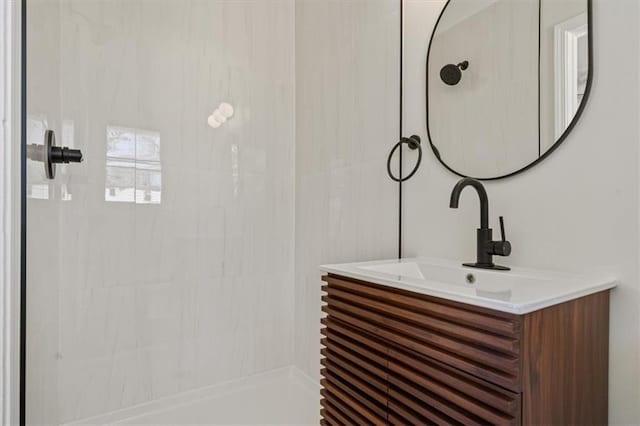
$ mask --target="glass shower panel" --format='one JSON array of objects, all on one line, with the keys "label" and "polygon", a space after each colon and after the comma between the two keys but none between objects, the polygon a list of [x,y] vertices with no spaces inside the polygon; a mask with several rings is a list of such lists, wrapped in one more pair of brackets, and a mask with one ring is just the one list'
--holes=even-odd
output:
[{"label": "glass shower panel", "polygon": [[[58,166],[55,180],[47,179],[41,158],[27,160],[27,332],[26,397],[27,424],[63,424],[88,420],[103,421],[109,413],[291,364],[293,349],[294,97],[294,2],[290,0],[28,0],[27,5],[27,78],[28,140],[34,151],[44,150],[45,130],[54,130],[58,145],[82,150],[84,162]],[[219,126],[208,125],[208,119],[223,101],[234,106],[234,114]]]}]

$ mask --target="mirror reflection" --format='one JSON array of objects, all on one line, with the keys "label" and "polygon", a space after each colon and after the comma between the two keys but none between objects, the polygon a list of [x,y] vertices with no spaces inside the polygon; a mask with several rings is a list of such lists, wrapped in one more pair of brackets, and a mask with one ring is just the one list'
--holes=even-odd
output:
[{"label": "mirror reflection", "polygon": [[135,129],[118,126],[107,126],[107,136],[105,201],[114,202],[126,202],[140,204],[161,204],[162,183],[160,153],[160,136],[158,132],[139,129]]},{"label": "mirror reflection", "polygon": [[569,133],[577,118],[588,93],[590,71],[589,24],[589,0],[450,0],[445,6],[433,33],[428,53],[427,70],[427,128],[434,151],[444,165],[458,174],[486,179],[504,177],[520,171],[545,156]]}]

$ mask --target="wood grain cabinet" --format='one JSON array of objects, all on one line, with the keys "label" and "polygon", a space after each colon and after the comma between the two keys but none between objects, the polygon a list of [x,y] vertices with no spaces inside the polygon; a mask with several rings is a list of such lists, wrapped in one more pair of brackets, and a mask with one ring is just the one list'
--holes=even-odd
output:
[{"label": "wood grain cabinet", "polygon": [[423,295],[330,274],[323,277],[323,310],[327,315],[322,321],[322,423],[330,425],[406,425],[449,424],[602,425],[607,423],[608,389],[608,342],[609,292],[605,291],[523,315],[511,314]]}]

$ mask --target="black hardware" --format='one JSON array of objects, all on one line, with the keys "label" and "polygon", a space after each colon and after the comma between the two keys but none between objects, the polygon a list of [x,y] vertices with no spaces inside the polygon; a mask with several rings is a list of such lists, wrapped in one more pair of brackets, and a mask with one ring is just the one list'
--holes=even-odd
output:
[{"label": "black hardware", "polygon": [[[405,25],[405,1],[398,2],[399,8],[399,21],[400,37],[398,37],[399,45],[399,59],[398,63],[399,69],[399,95],[398,112],[399,124],[398,128],[400,140],[402,137],[403,132],[404,102],[404,54],[405,38],[403,37]],[[403,181],[398,181],[398,259],[402,259],[403,243],[402,245],[403,231],[402,213],[403,207]],[[398,173],[402,178],[403,172],[403,149],[400,145],[398,160]]]},{"label": "black hardware", "polygon": [[[387,171],[392,180],[399,182],[403,182],[411,178],[417,171],[421,163],[422,159],[422,151],[421,140],[418,135],[413,135],[409,138],[403,137],[393,148],[390,153],[388,157],[387,164]],[[393,174],[391,170],[391,161],[393,156],[395,152],[404,142],[412,151],[418,149],[418,159],[416,164],[413,170],[406,177],[396,178]]]},{"label": "black hardware", "polygon": [[52,163],[57,164],[62,163],[67,164],[71,162],[77,163],[82,162],[83,158],[80,150],[70,149],[67,147],[57,147],[53,146],[55,147],[51,147],[50,155]]},{"label": "black hardware", "polygon": [[474,263],[465,263],[463,266],[485,269],[508,271],[510,268],[503,266],[493,264],[493,255],[508,256],[511,254],[511,243],[505,239],[504,221],[501,215],[500,220],[502,241],[492,241],[492,229],[489,228],[489,214],[488,197],[485,189],[480,181],[470,178],[463,178],[455,185],[451,194],[450,203],[450,208],[458,208],[460,195],[463,189],[468,186],[472,186],[477,191],[480,201],[480,227],[477,231],[477,261]]},{"label": "black hardware", "polygon": [[511,244],[506,239],[505,235],[504,220],[503,216],[500,216],[499,218],[501,233],[501,241],[493,242],[493,251],[495,255],[505,256],[509,256],[511,252]]},{"label": "black hardware", "polygon": [[55,179],[56,164],[79,163],[83,161],[83,156],[81,151],[76,149],[71,149],[67,147],[60,147],[56,146],[55,134],[53,130],[46,130],[44,136],[44,145],[31,144],[28,148],[28,158],[34,161],[40,161],[44,163],[46,177],[49,179]]},{"label": "black hardware", "polygon": [[27,160],[28,156],[27,137],[27,18],[27,1],[21,1],[20,18],[21,22],[20,29],[21,34],[20,53],[20,160],[20,237],[20,332],[19,355],[19,426],[26,426],[26,401],[27,335],[27,252]]},{"label": "black hardware", "polygon": [[469,66],[469,62],[465,60],[466,61],[461,62],[456,65],[452,64],[448,64],[443,67],[440,72],[440,76],[443,82],[448,85],[453,86],[457,85],[460,81],[462,77],[462,71],[465,71]]}]

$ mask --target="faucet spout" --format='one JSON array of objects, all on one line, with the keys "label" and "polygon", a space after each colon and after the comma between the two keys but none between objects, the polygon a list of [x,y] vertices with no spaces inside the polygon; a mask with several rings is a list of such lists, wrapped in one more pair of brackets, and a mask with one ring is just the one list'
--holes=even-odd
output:
[{"label": "faucet spout", "polygon": [[450,208],[458,208],[459,200],[461,193],[465,187],[472,186],[478,194],[480,201],[480,220],[481,224],[479,229],[477,229],[477,259],[475,263],[466,263],[462,265],[477,268],[497,270],[509,270],[509,267],[500,266],[493,263],[493,255],[509,256],[511,252],[511,243],[505,240],[504,225],[501,217],[501,221],[502,241],[493,241],[492,234],[493,230],[489,228],[488,211],[488,197],[484,186],[477,180],[470,178],[464,178],[459,181],[452,190],[450,201]]},{"label": "faucet spout", "polygon": [[489,216],[488,197],[484,186],[477,180],[470,178],[463,178],[454,187],[451,194],[450,203],[450,208],[458,208],[460,195],[463,189],[468,186],[472,186],[477,191],[480,201],[480,229],[489,229]]}]

